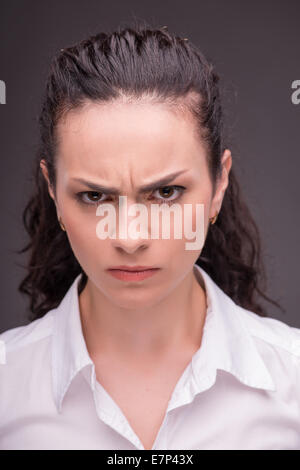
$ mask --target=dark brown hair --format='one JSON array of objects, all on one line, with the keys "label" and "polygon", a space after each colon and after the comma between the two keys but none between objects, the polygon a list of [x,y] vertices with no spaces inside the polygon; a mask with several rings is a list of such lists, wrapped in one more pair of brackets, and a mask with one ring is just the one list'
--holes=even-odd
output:
[{"label": "dark brown hair", "polygon": [[[41,158],[46,161],[51,186],[55,194],[56,180],[55,159],[58,147],[57,126],[60,119],[70,110],[78,109],[87,102],[109,102],[120,97],[141,98],[146,94],[159,102],[172,104],[183,103],[193,117],[202,140],[206,146],[209,171],[214,190],[221,171],[221,158],[225,149],[230,147],[225,135],[223,114],[219,86],[219,77],[214,68],[201,51],[188,40],[170,33],[166,27],[156,29],[142,23],[109,33],[101,32],[58,52],[53,58],[48,76],[39,117],[39,139],[34,166],[34,186],[33,193],[24,210],[23,221],[30,238],[29,242],[19,253],[29,251],[30,255],[26,275],[19,287],[20,292],[27,294],[30,299],[30,321],[41,317],[51,309],[57,307],[76,276],[83,272],[79,293],[84,287],[87,277],[74,255],[65,232],[61,230],[57,217],[55,205],[49,194],[46,182],[40,168]],[[229,182],[216,223],[209,227],[204,247],[197,262],[211,277],[237,304],[262,316],[268,316],[256,298],[257,294],[280,308],[279,304],[267,297],[260,285],[261,281],[267,283],[258,229],[244,200],[233,167],[229,175]]]}]

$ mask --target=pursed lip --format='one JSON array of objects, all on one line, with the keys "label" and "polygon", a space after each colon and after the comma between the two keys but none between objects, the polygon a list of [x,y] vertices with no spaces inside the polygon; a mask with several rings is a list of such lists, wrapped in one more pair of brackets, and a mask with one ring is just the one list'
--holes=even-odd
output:
[{"label": "pursed lip", "polygon": [[121,265],[123,266],[115,266],[117,267],[108,268],[108,270],[117,270],[128,271],[133,272],[150,270],[155,269],[160,269],[160,268],[148,266],[127,266]]}]

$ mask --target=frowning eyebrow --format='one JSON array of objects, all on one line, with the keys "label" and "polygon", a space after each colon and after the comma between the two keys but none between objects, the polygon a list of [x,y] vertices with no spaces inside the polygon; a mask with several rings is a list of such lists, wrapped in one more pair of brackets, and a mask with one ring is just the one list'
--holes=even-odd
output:
[{"label": "frowning eyebrow", "polygon": [[[141,193],[155,190],[172,182],[176,177],[190,169],[185,169],[180,171],[169,174],[158,180],[149,184],[141,186],[137,188],[139,193]],[[79,182],[89,187],[92,191],[99,192],[103,192],[107,194],[115,195],[119,196],[121,193],[118,188],[102,185],[85,180],[81,178],[72,178],[71,181]]]}]

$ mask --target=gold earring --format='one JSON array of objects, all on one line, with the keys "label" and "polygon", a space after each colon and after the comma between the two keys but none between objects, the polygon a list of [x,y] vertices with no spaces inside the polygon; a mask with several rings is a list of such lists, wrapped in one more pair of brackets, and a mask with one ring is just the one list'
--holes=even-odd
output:
[{"label": "gold earring", "polygon": [[212,216],[210,219],[209,218],[211,224],[213,225],[216,221],[218,216],[218,211],[213,218]]},{"label": "gold earring", "polygon": [[67,231],[66,230],[62,222],[60,216],[58,220],[59,220],[59,223],[63,231]]}]

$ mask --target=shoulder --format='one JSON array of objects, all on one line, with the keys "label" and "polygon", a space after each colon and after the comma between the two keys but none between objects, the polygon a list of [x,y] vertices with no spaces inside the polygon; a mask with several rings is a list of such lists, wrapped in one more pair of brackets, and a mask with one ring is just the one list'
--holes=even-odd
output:
[{"label": "shoulder", "polygon": [[270,317],[262,317],[251,311],[238,307],[238,312],[248,332],[251,336],[260,355],[276,384],[277,390],[281,391],[282,396],[284,400],[288,400],[289,396],[296,396],[296,400],[300,405],[300,329],[289,325],[283,321]]},{"label": "shoulder", "polygon": [[52,336],[53,327],[54,313],[55,309],[48,311],[42,318],[39,318],[26,325],[21,326],[9,329],[0,334],[0,366],[8,363],[8,358],[19,357],[25,354],[29,350],[33,350],[37,348],[41,342],[41,341]]},{"label": "shoulder", "polygon": [[29,407],[30,400],[35,401],[36,398],[34,390],[38,390],[41,394],[45,388],[44,383],[49,384],[51,379],[51,341],[53,329],[53,311],[49,311],[46,315],[41,318],[35,320],[26,325],[8,329],[0,334],[0,423],[10,422],[12,410],[16,413],[24,413],[24,396],[26,396],[26,403],[25,407]]},{"label": "shoulder", "polygon": [[292,356],[300,357],[300,328],[293,327],[283,321],[270,317],[262,317],[253,312],[238,306],[238,313],[241,317],[245,326],[250,334],[254,339],[262,341],[265,345],[269,345],[276,349],[285,351]]}]

